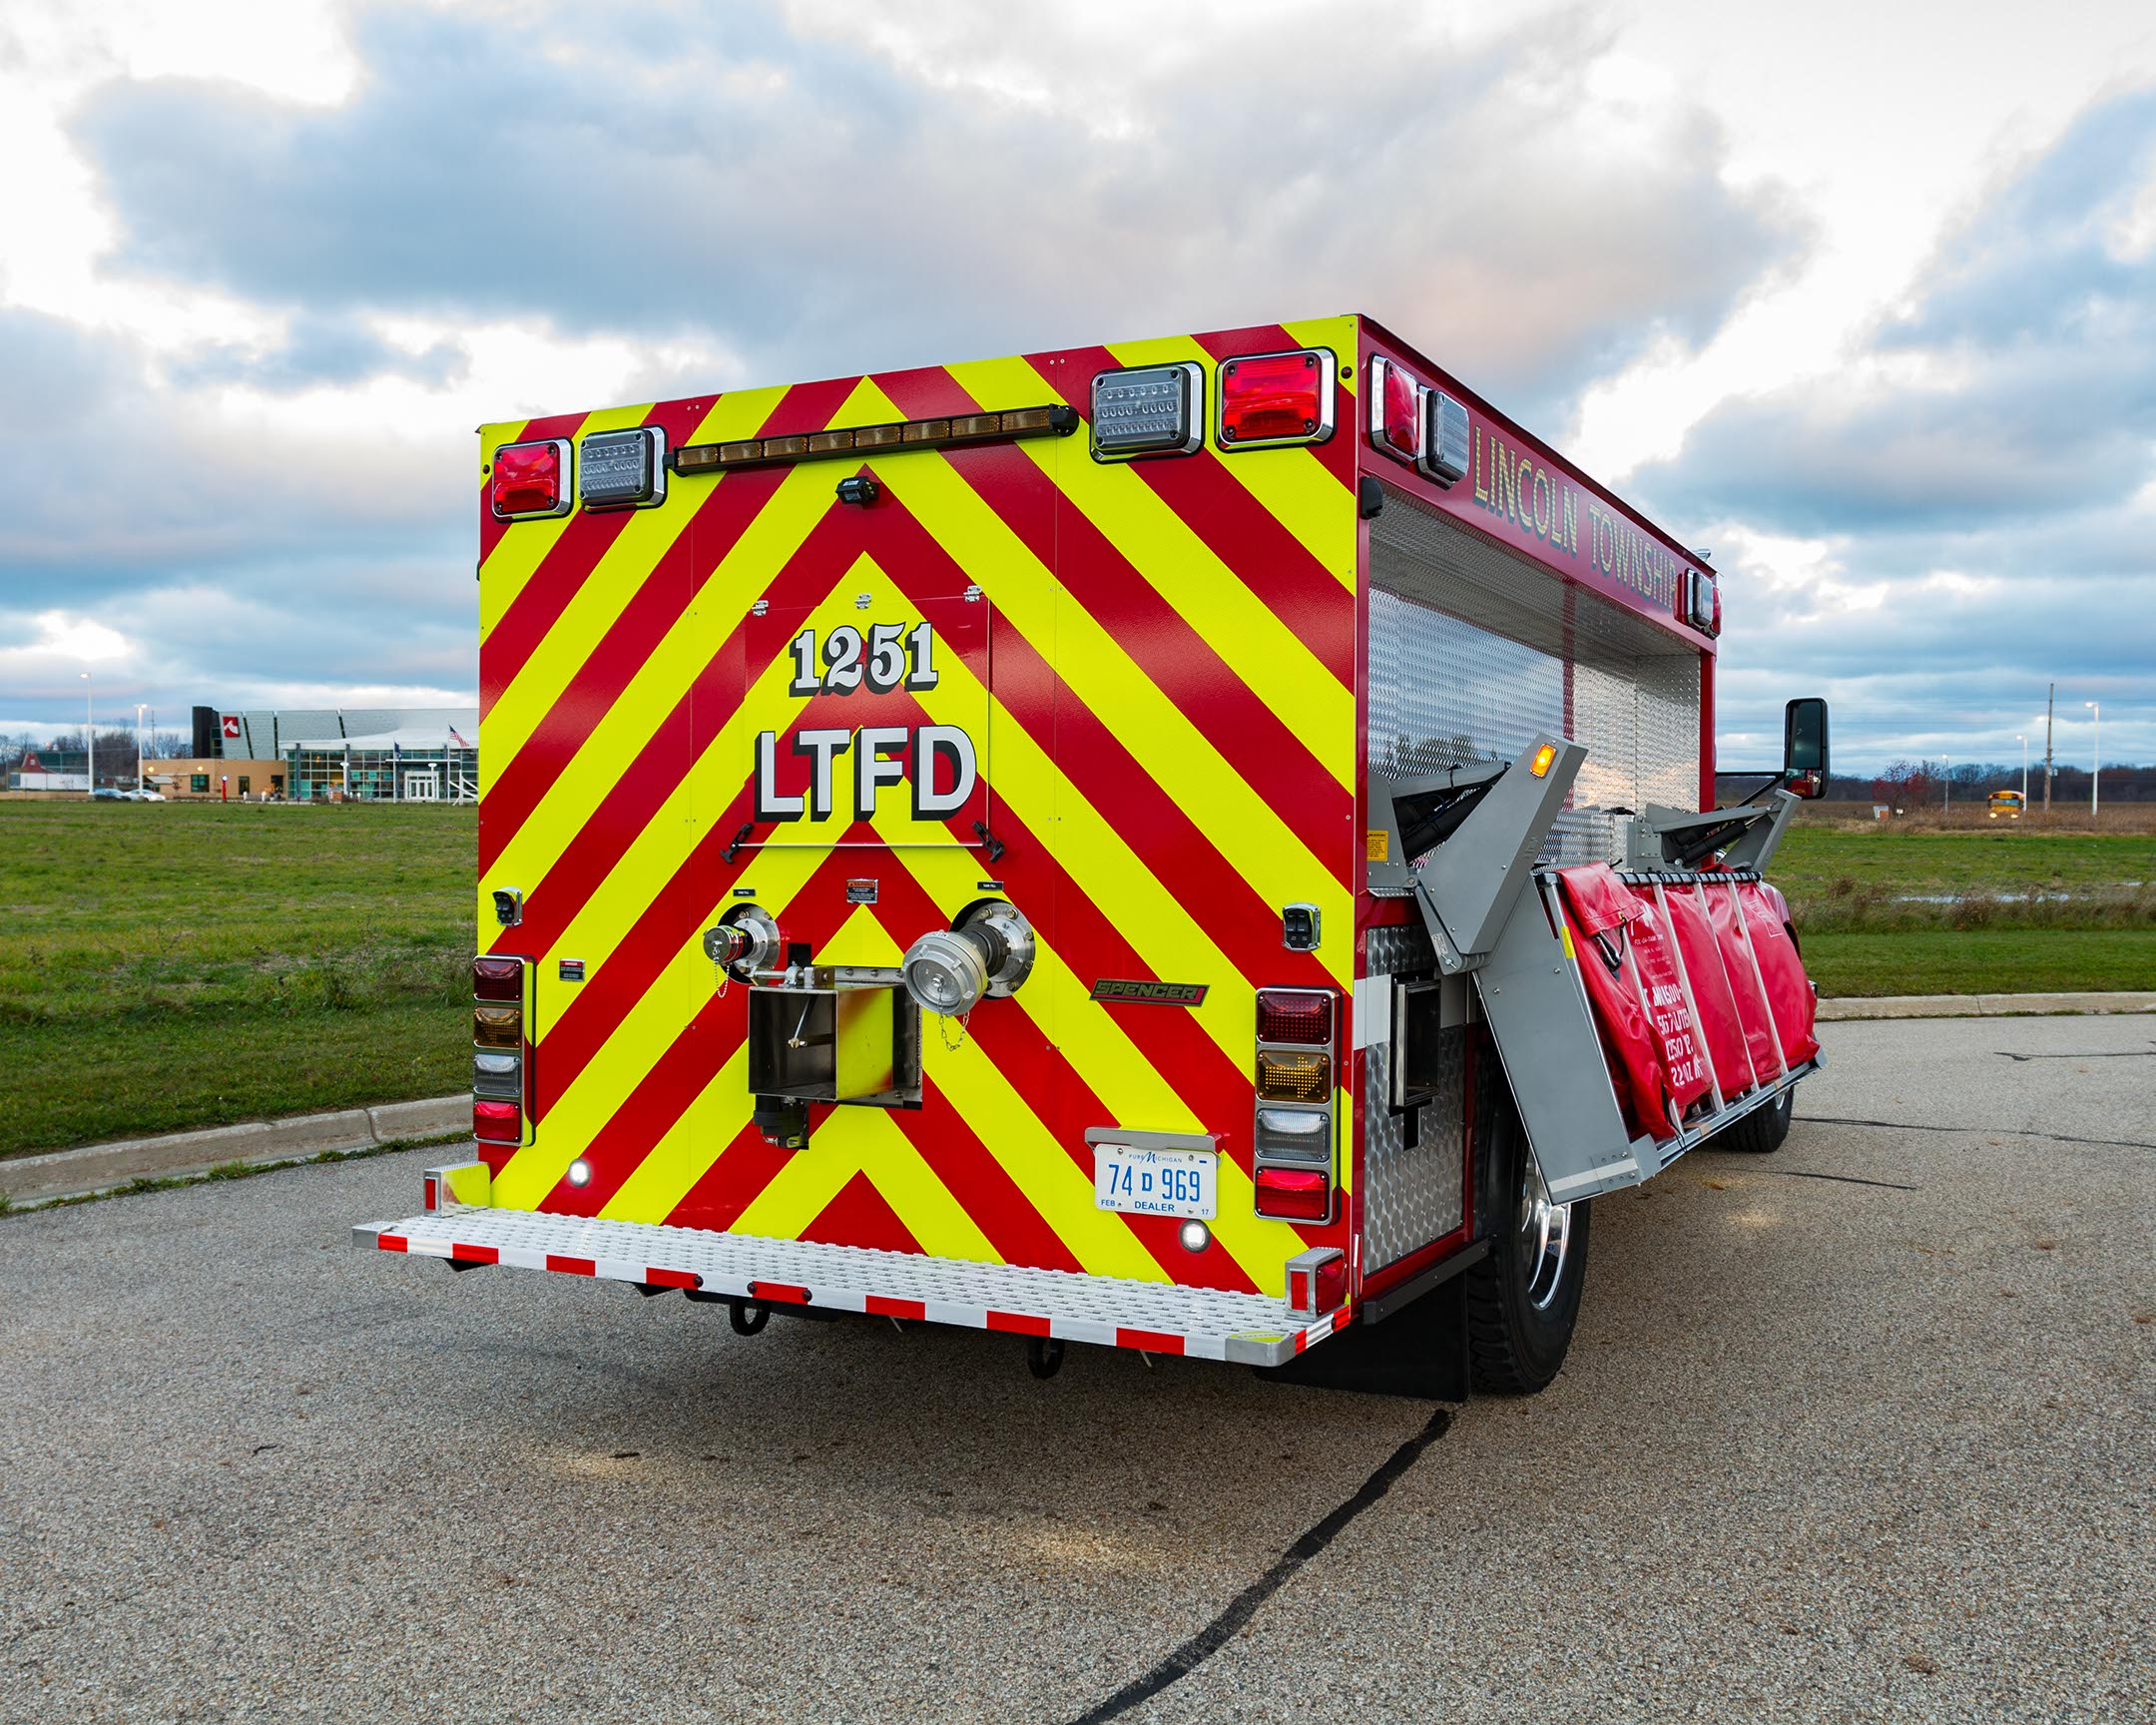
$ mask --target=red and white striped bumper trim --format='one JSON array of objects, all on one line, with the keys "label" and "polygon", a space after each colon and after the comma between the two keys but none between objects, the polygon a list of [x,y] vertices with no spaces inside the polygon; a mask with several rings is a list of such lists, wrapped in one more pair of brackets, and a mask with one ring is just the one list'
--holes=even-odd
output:
[{"label": "red and white striped bumper trim", "polygon": [[1278,1366],[1340,1330],[1351,1317],[1348,1308],[1307,1323],[1278,1298],[1205,1289],[661,1226],[452,1206],[439,1213],[354,1228],[355,1245],[384,1251],[693,1290],[725,1298],[916,1320],[1261,1366]]}]

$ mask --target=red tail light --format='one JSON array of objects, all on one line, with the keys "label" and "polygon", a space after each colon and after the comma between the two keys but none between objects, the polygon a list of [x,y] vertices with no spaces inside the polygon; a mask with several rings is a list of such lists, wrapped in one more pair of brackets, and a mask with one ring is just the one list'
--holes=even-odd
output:
[{"label": "red tail light", "polygon": [[1330,1175],[1328,1171],[1280,1167],[1260,1167],[1255,1176],[1255,1207],[1260,1216],[1276,1219],[1324,1222],[1330,1218],[1332,1196]]},{"label": "red tail light", "polygon": [[564,438],[497,447],[491,466],[491,501],[493,516],[502,520],[567,514],[572,502],[567,483],[570,461],[569,444]]},{"label": "red tail light", "polygon": [[1283,1043],[1310,1046],[1330,1046],[1333,1041],[1334,996],[1328,991],[1267,989],[1258,993],[1258,1040],[1265,1043]]},{"label": "red tail light", "polygon": [[1220,406],[1219,439],[1224,446],[1242,447],[1260,443],[1317,441],[1329,435],[1334,423],[1334,359],[1331,350],[1315,349],[1286,353],[1245,356],[1225,361],[1220,368]]},{"label": "red tail light", "polygon": [[522,1138],[522,1117],[520,1105],[514,1101],[475,1099],[473,1105],[473,1127],[475,1137],[483,1142],[517,1144]]},{"label": "red tail light", "polygon": [[520,1002],[522,994],[522,960],[514,957],[476,956],[473,961],[474,994],[478,999],[501,1001]]},{"label": "red tail light", "polygon": [[1422,390],[1413,375],[1394,362],[1378,357],[1371,359],[1369,430],[1373,445],[1403,461],[1414,462],[1421,456],[1423,432]]}]

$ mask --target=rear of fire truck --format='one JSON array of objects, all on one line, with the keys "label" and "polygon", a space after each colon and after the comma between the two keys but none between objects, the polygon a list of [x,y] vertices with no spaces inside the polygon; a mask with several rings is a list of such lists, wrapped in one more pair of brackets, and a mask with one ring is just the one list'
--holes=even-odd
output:
[{"label": "rear of fire truck", "polygon": [[1707,568],[1366,318],[1343,317],[700,397],[481,429],[482,791],[473,1021],[475,1157],[426,1172],[421,1214],[358,1229],[362,1246],[618,1281],[723,1307],[743,1334],[781,1316],[878,1315],[1015,1332],[1045,1375],[1073,1340],[1232,1361],[1319,1381],[1458,1395],[1470,1360],[1483,1383],[1535,1389],[1557,1370],[1578,1306],[1591,1198],[1648,1176],[1708,1136],[1769,1149],[1817,1052],[1792,934],[1761,869],[1825,749],[1824,713],[1793,704],[1790,760],[1741,808],[1713,812],[1712,677],[1720,598]]}]

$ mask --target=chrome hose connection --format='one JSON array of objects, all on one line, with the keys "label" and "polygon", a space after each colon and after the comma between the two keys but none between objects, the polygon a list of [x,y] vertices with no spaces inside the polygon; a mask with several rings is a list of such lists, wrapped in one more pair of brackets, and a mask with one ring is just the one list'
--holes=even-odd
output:
[{"label": "chrome hose connection", "polygon": [[908,996],[924,1011],[961,1019],[984,998],[1007,998],[1024,982],[1034,963],[1036,944],[1030,925],[1014,905],[998,900],[977,905],[966,913],[956,928],[925,933],[908,948],[901,965]]}]

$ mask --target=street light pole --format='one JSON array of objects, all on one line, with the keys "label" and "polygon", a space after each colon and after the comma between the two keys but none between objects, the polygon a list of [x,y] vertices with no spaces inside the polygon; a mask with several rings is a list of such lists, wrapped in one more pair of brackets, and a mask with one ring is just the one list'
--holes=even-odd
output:
[{"label": "street light pole", "polygon": [[94,731],[93,698],[94,686],[90,672],[86,671],[79,675],[86,685],[86,799],[94,800],[95,787],[94,770]]},{"label": "street light pole", "polygon": [[2093,823],[2099,811],[2100,749],[2100,706],[2096,701],[2085,702],[2092,712],[2094,725],[2092,752],[2091,814]]},{"label": "street light pole", "polygon": [[143,721],[147,704],[138,704],[138,733],[137,737],[138,749],[138,795],[142,792],[145,784],[143,758]]}]

